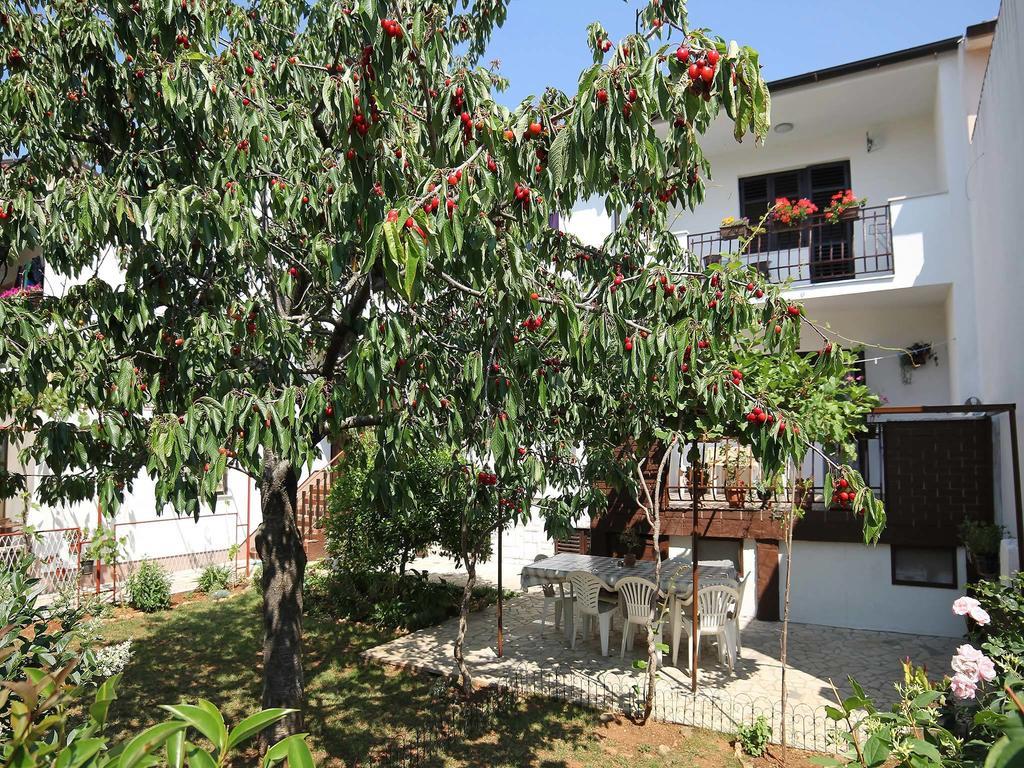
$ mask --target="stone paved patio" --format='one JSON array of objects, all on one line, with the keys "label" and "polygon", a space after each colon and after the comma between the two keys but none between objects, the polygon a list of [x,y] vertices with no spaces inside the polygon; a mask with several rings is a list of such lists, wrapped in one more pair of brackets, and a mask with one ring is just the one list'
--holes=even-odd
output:
[{"label": "stone paved patio", "polygon": [[[597,637],[578,640],[576,651],[570,649],[561,631],[552,628],[550,611],[546,627],[541,627],[542,596],[537,589],[505,602],[505,657],[496,654],[496,610],[472,614],[467,639],[467,660],[477,685],[507,684],[600,707],[627,709],[641,676],[631,664],[646,654],[642,634],[633,652],[620,659],[621,623],[616,620],[611,637],[612,656],[602,658]],[[877,702],[890,703],[894,698],[893,683],[903,677],[900,660],[908,656],[940,675],[946,668],[957,643],[955,639],[794,624],[790,626],[788,686],[790,732],[810,729],[803,746],[821,749],[828,748],[823,705],[834,703],[829,678],[844,692],[848,692],[847,675],[852,675]],[[710,640],[702,646],[698,697],[691,696],[684,647],[680,653],[680,668],[663,666],[657,714],[663,719],[731,731],[737,719],[748,720],[762,713],[774,721],[781,716],[780,698],[779,623],[752,621],[742,631],[743,650],[733,674],[718,662],[718,654]],[[453,649],[458,620],[415,632],[364,652],[366,660],[447,675],[454,675]]]}]

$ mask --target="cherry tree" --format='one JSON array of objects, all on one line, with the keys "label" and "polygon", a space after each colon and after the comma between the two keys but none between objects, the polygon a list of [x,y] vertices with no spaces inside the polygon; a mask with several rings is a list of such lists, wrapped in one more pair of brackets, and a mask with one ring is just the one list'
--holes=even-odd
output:
[{"label": "cherry tree", "polygon": [[[507,12],[505,0],[344,0],[337,2],[194,0],[54,0],[18,5],[2,3],[3,71],[0,80],[0,152],[11,158],[0,170],[0,241],[10,262],[38,252],[61,291],[0,301],[0,416],[16,439],[31,438],[23,455],[53,469],[36,487],[40,503],[96,498],[110,516],[142,473],[153,477],[160,509],[185,515],[216,504],[216,490],[229,467],[258,480],[264,520],[255,540],[264,568],[264,707],[302,707],[301,615],[305,556],[295,520],[297,478],[324,439],[353,428],[374,427],[384,454],[432,437],[453,447],[453,464],[475,474],[466,528],[482,532],[540,511],[556,531],[582,504],[568,493],[534,502],[541,487],[573,488],[581,476],[572,446],[608,443],[599,433],[606,413],[629,405],[600,369],[620,360],[630,389],[665,355],[665,391],[685,359],[683,340],[705,326],[722,361],[756,314],[779,313],[778,292],[754,277],[761,304],[729,284],[717,300],[704,296],[712,273],[690,262],[667,231],[669,213],[701,201],[708,170],[698,139],[720,115],[734,122],[736,139],[765,137],[770,101],[754,51],[688,25],[682,0],[650,0],[636,15],[636,32],[616,42],[596,23],[587,32],[594,59],[571,94],[551,89],[510,111],[495,100],[505,80],[480,58]],[[550,213],[566,214],[581,198],[602,198],[624,226],[598,249],[549,228]],[[723,384],[716,393],[691,387],[703,419],[736,418],[744,400],[769,403],[767,391]],[[794,346],[792,325],[762,342],[781,356]],[[761,452],[783,454],[796,438],[774,432]],[[302,727],[298,712],[277,724],[273,739]],[[663,275],[680,289],[647,291],[646,283]],[[3,477],[5,494],[25,489],[25,476]]]}]

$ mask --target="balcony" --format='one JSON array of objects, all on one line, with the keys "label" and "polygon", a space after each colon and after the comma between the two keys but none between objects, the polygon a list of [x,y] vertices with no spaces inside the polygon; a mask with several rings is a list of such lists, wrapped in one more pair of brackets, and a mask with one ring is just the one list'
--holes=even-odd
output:
[{"label": "balcony", "polygon": [[[892,275],[894,267],[892,223],[892,213],[889,204],[862,208],[856,221],[833,223],[818,213],[796,227],[782,228],[769,225],[766,231],[751,240],[740,261],[758,270],[771,282],[780,283],[791,281],[796,284],[818,284],[872,277]],[[740,240],[736,238],[723,238],[719,230],[683,235],[690,250],[703,260],[705,265],[719,262],[740,250]]]},{"label": "balcony", "polygon": [[[966,406],[934,406],[882,409],[868,417],[867,430],[857,444],[856,456],[850,462],[887,507],[888,522],[881,540],[889,543],[919,546],[954,547],[959,543],[958,528],[963,519],[994,520],[995,510],[994,483],[997,460],[993,443],[993,419],[1005,418],[1005,406],[977,406],[974,413]],[[760,490],[761,470],[748,451],[732,441],[699,443],[700,462],[689,468],[684,456],[673,459],[668,489],[669,527],[683,531],[692,526],[694,501],[696,496],[698,528],[704,536],[769,537],[774,529],[781,532],[780,515],[794,504],[804,511],[795,533],[798,539],[825,541],[859,541],[862,536],[860,518],[834,498],[830,507],[824,504],[824,487],[828,466],[820,454],[809,451],[801,466],[790,465],[780,488],[771,494]],[[797,478],[803,478],[808,490],[793,490]]]}]

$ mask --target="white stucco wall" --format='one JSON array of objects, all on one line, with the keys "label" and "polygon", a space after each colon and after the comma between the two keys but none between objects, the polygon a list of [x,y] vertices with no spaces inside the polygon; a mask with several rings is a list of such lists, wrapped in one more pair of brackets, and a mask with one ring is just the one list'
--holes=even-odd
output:
[{"label": "white stucco wall", "polygon": [[[1021,126],[1024,122],[1024,1],[1003,0],[973,134],[966,186],[970,207],[978,355],[982,376],[980,396],[985,402],[1024,404],[1024,358],[1019,351],[1019,334],[1024,325],[1024,250],[1020,231],[1021,213],[1019,183],[1024,176],[1024,144],[1021,137]],[[1008,423],[1004,417],[995,420],[1001,461],[997,489],[1003,513],[1002,524],[1015,531],[1012,476]],[[1004,564],[1016,566],[1016,551],[1007,551]]]},{"label": "white stucco wall", "polygon": [[[870,547],[859,544],[824,543],[798,541],[794,543],[791,606],[791,620],[795,622],[953,637],[962,636],[966,630],[963,618],[951,614],[951,602],[961,595],[966,578],[966,565],[962,549],[958,551],[958,589],[949,589],[892,585],[889,547],[885,545]],[[780,585],[785,583],[785,545],[780,550]]]},{"label": "white stucco wall", "polygon": [[[944,292],[930,291],[922,301],[916,300],[917,293],[912,289],[905,292],[892,293],[889,302],[865,297],[862,301],[846,299],[814,299],[807,302],[806,309],[809,317],[827,324],[838,338],[870,341],[864,351],[865,359],[880,358],[866,363],[866,384],[877,394],[884,398],[883,403],[891,405],[944,405],[950,402],[950,366]],[[897,349],[906,347],[916,342],[929,342],[935,345],[935,358],[911,373],[909,384],[904,384]],[[821,348],[820,339],[809,328],[803,328],[802,347],[808,350]],[[854,346],[848,342],[839,341],[846,347]]]},{"label": "white stucco wall", "polygon": [[[928,195],[945,191],[938,173],[936,139],[930,115],[921,114],[895,119],[872,129],[875,148],[868,154],[865,134],[868,126],[856,124],[817,135],[803,133],[798,125],[790,135],[770,134],[762,148],[749,142],[733,145],[723,152],[708,152],[713,176],[708,182],[705,202],[692,212],[679,213],[674,229],[698,232],[717,230],[722,217],[739,215],[738,178],[849,159],[852,187],[858,196],[867,197],[869,206],[880,205],[895,197]],[[797,94],[785,94],[779,98],[815,100],[816,95],[814,87]]]}]

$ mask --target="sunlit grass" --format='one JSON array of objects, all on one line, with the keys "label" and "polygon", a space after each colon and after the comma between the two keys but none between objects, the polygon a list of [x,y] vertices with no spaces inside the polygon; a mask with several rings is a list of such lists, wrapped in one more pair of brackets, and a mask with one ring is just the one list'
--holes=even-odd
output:
[{"label": "sunlit grass", "polygon": [[[158,705],[202,697],[217,703],[230,724],[259,709],[262,629],[259,595],[250,591],[222,601],[204,600],[185,603],[170,611],[149,615],[121,615],[106,622],[104,635],[108,642],[134,639],[133,659],[125,671],[112,714],[112,735],[119,740],[164,717]],[[308,616],[305,622],[306,726],[320,766],[375,766],[382,751],[427,722],[437,704],[432,691],[436,679],[363,663],[360,653],[392,637],[368,626]],[[595,712],[555,700],[531,698],[500,718],[494,730],[477,739],[460,741],[426,763],[437,768],[467,768],[471,766],[538,766],[542,768],[652,768],[656,766],[738,767],[723,736],[662,725],[641,729],[625,723],[603,724]],[[668,755],[659,754],[657,745],[668,742]]]}]

